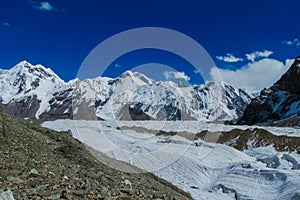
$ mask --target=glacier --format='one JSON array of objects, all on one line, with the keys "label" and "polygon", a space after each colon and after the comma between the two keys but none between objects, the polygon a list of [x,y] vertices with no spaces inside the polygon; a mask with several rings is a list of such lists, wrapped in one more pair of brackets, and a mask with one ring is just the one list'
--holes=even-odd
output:
[{"label": "glacier", "polygon": [[[299,154],[292,152],[277,152],[272,146],[249,149],[243,151],[239,151],[233,148],[223,144],[208,143],[201,140],[191,141],[176,135],[175,136],[157,135],[146,133],[140,133],[130,130],[123,130],[119,128],[125,125],[130,126],[137,126],[170,131],[186,130],[195,133],[201,130],[207,129],[216,130],[228,130],[236,128],[235,126],[227,126],[219,124],[213,124],[190,122],[162,122],[152,121],[148,122],[136,121],[101,121],[71,120],[58,120],[54,121],[43,122],[43,126],[57,130],[71,130],[73,136],[93,148],[104,153],[109,156],[118,160],[124,161],[151,172],[190,193],[194,199],[287,199],[298,198],[300,194],[300,171],[292,166],[300,163],[300,158]],[[266,158],[277,156],[279,165],[278,166],[268,165]],[[285,128],[263,127],[276,134],[283,134]],[[294,129],[290,128],[289,134],[299,136],[299,129]],[[248,128],[245,126],[240,126],[240,128]]]}]

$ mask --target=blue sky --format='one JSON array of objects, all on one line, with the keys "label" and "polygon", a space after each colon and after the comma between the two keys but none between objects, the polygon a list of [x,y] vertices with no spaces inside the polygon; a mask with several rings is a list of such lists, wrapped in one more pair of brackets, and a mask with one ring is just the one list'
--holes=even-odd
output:
[{"label": "blue sky", "polygon": [[[90,51],[100,43],[111,36],[123,31],[140,27],[162,27],[172,29],[188,35],[204,47],[212,57],[219,68],[223,69],[224,77],[233,71],[249,69],[245,73],[251,72],[251,67],[255,68],[257,63],[261,65],[269,63],[278,65],[277,69],[281,74],[285,69],[286,59],[292,59],[299,55],[300,45],[300,29],[299,14],[300,2],[296,0],[258,0],[248,1],[232,0],[226,1],[218,0],[191,0],[187,1],[171,0],[160,1],[156,0],[149,1],[133,0],[89,0],[85,1],[75,0],[12,0],[0,2],[0,67],[7,69],[24,59],[34,64],[40,63],[51,68],[62,78],[67,81],[76,77],[77,72],[81,64]],[[158,62],[174,68],[179,72],[184,72],[192,83],[197,83],[193,68],[181,60],[165,52],[154,51],[145,51],[128,54],[128,58],[119,58],[118,62],[113,63],[106,75],[116,76],[126,69],[149,62]],[[261,84],[251,90],[255,90],[265,85]],[[271,66],[263,67],[267,69],[273,70]],[[149,60],[149,53],[153,56]],[[247,74],[242,75],[248,78]]]}]

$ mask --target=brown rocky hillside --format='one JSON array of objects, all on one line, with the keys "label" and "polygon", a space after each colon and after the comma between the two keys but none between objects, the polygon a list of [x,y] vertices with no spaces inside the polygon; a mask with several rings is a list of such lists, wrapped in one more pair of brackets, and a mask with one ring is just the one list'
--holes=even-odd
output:
[{"label": "brown rocky hillside", "polygon": [[[57,132],[32,124],[28,121],[17,119],[0,112],[0,198],[7,198],[12,194],[15,199],[122,199],[191,199],[190,195],[184,192],[167,182],[149,173],[126,173],[108,167],[97,160],[83,144],[73,138],[69,132]],[[107,162],[113,162],[120,167],[133,168],[133,166],[117,161],[108,158],[99,152],[93,151],[95,156]]]}]

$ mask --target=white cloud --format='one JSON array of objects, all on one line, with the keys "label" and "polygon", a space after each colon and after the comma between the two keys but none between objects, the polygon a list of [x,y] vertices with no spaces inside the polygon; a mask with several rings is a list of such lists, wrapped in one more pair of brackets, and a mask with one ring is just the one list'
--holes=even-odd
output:
[{"label": "white cloud", "polygon": [[37,10],[44,11],[51,11],[55,10],[53,6],[48,2],[31,2],[32,4],[32,8],[39,9]]},{"label": "white cloud", "polygon": [[0,24],[4,26],[9,27],[11,25],[7,22],[0,22]]},{"label": "white cloud", "polygon": [[226,69],[220,69],[216,67],[212,68],[211,75],[213,80],[219,80],[220,74],[223,81],[237,88],[243,88],[253,92],[257,92],[264,88],[270,87],[274,83],[289,69],[294,60],[288,58],[285,63],[279,61],[274,59],[266,58],[261,60],[250,63],[246,65],[240,69],[234,71]]},{"label": "white cloud", "polygon": [[290,47],[294,46],[298,48],[299,46],[300,48],[300,43],[299,39],[295,38],[297,39],[292,40],[284,41],[281,43],[288,46],[292,46]]},{"label": "white cloud", "polygon": [[246,54],[247,59],[251,61],[252,62],[253,62],[258,59],[261,58],[267,58],[274,53],[272,52],[274,51],[265,50],[263,51],[256,51],[249,54]]},{"label": "white cloud", "polygon": [[283,41],[282,44],[284,44],[288,46],[291,46],[295,43],[292,41]]},{"label": "white cloud", "polygon": [[235,57],[233,54],[227,53],[226,56],[216,56],[217,59],[225,62],[230,62],[230,63],[243,61],[243,59],[241,58]]},{"label": "white cloud", "polygon": [[167,80],[182,79],[186,81],[189,81],[190,79],[190,77],[188,76],[183,72],[167,71],[166,70],[163,74],[164,76]]}]

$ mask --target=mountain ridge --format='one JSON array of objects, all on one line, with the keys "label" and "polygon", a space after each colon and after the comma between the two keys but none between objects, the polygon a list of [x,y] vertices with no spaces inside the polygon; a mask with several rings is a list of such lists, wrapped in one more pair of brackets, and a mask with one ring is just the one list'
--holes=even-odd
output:
[{"label": "mountain ridge", "polygon": [[2,70],[0,77],[0,81],[2,84],[2,89],[0,93],[0,101],[2,109],[10,114],[21,117],[30,118],[59,118],[92,119],[143,120],[149,119],[158,120],[189,120],[220,121],[236,119],[241,115],[245,107],[250,101],[252,95],[241,89],[236,89],[222,82],[211,82],[205,85],[185,86],[168,81],[155,81],[138,72],[127,71],[117,78],[98,77],[91,79],[80,80],[76,79],[65,82],[58,77],[50,68],[46,68],[41,65],[33,65],[26,61],[22,61],[14,67],[9,70]]},{"label": "mountain ridge", "polygon": [[292,65],[285,74],[282,75],[280,79],[273,84],[270,88],[266,88],[261,91],[259,96],[253,99],[252,100],[245,110],[244,114],[240,120],[239,120],[238,124],[245,124],[249,125],[260,124],[268,125],[291,126],[300,126],[300,56],[298,56]]}]

